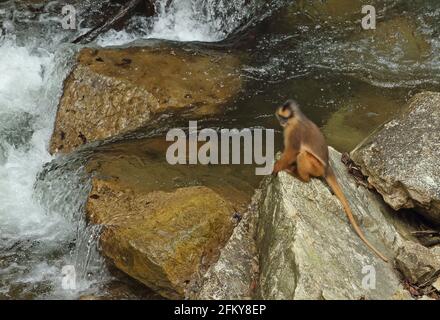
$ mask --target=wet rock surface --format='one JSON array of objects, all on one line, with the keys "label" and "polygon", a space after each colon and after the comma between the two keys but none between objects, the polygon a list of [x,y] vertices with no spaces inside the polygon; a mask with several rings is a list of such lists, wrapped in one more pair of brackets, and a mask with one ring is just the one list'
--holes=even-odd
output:
[{"label": "wet rock surface", "polygon": [[396,210],[404,208],[414,208],[435,222],[440,222],[440,103],[440,93],[424,92],[415,96],[410,102],[407,110],[403,113],[377,130],[352,152],[352,158],[362,169],[363,174],[367,176],[369,181],[383,197],[385,201]]},{"label": "wet rock surface", "polygon": [[350,152],[372,132],[386,121],[390,120],[398,113],[402,111],[405,107],[404,103],[397,97],[388,92],[384,92],[375,88],[366,87],[362,87],[355,91],[352,96],[346,98],[339,102],[340,108],[330,116],[323,128],[323,133],[325,134],[328,144],[332,146],[337,150],[341,152]]},{"label": "wet rock surface", "polygon": [[50,144],[50,153],[67,153],[84,144],[113,137],[149,126],[162,115],[175,113],[186,114],[194,119],[220,112],[223,106],[237,94],[241,87],[241,81],[236,69],[240,61],[232,55],[205,50],[193,50],[159,45],[152,47],[133,47],[125,49],[84,49],[78,54],[76,66],[66,80],[55,123],[55,127]]}]

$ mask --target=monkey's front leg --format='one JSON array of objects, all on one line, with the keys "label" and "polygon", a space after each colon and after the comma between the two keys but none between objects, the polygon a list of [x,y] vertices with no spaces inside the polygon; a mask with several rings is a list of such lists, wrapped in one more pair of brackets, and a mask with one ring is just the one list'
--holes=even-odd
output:
[{"label": "monkey's front leg", "polygon": [[296,163],[296,157],[298,153],[297,151],[293,150],[285,150],[278,161],[274,164],[274,167],[272,173],[275,176],[281,171],[289,169]]},{"label": "monkey's front leg", "polygon": [[299,180],[303,182],[309,182],[305,180],[299,175],[298,170],[297,164],[295,164],[290,167],[284,170],[286,172],[294,177]]}]

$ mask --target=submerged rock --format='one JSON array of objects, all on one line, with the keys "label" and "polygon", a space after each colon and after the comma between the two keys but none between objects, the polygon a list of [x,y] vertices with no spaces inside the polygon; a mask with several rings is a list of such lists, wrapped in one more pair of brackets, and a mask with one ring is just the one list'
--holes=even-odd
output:
[{"label": "submerged rock", "polygon": [[367,86],[361,87],[349,97],[344,99],[340,102],[341,106],[339,110],[333,113],[323,128],[323,133],[325,134],[328,144],[332,146],[339,151],[344,152],[348,152],[352,150],[380,125],[393,118],[393,116],[404,108],[404,105],[400,99],[392,95],[392,92],[384,92],[383,89],[378,89]]},{"label": "submerged rock", "polygon": [[360,21],[366,14],[362,14],[362,7],[366,5],[373,5],[376,9],[377,15],[384,15],[385,9],[393,5],[394,0],[330,0],[322,1],[299,0],[294,1],[279,13],[279,17],[268,22],[270,28],[277,31],[290,32],[297,30],[299,26],[307,26],[312,25],[317,29],[321,29],[322,27],[343,28],[360,25]]},{"label": "submerged rock", "polygon": [[404,208],[414,208],[433,221],[440,222],[440,93],[424,92],[415,96],[410,102],[407,110],[402,114],[384,125],[370,136],[352,152],[352,158],[362,169],[363,174],[367,176],[369,181],[383,197],[386,202],[396,210]]},{"label": "submerged rock", "polygon": [[157,120],[159,116],[168,113],[190,114],[192,119],[220,112],[223,106],[238,93],[241,87],[241,81],[236,69],[240,61],[232,55],[205,50],[201,51],[162,46],[152,47],[136,47],[124,49],[83,49],[78,56],[78,63],[65,81],[64,92],[60,102],[50,145],[50,153],[62,152],[67,153],[84,144],[113,137],[152,125],[153,120]]},{"label": "submerged rock", "polygon": [[432,53],[431,45],[417,29],[417,25],[410,19],[403,17],[397,17],[390,20],[383,21],[378,23],[376,30],[369,35],[368,40],[371,47],[371,51],[380,56],[390,56],[398,58],[401,62],[416,61],[421,61]]},{"label": "submerged rock", "polygon": [[356,21],[363,16],[361,10],[363,5],[373,5],[378,1],[372,0],[338,0],[316,1],[300,0],[292,6],[300,10],[315,21],[328,22],[330,21],[343,22],[350,19]]}]

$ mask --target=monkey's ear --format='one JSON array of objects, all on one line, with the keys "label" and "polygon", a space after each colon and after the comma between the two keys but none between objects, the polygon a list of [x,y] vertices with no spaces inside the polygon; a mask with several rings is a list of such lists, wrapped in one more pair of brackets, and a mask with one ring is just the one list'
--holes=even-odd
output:
[{"label": "monkey's ear", "polygon": [[288,108],[290,109],[290,108],[292,104],[296,104],[295,101],[291,100],[287,100],[282,106],[283,111],[284,110]]}]

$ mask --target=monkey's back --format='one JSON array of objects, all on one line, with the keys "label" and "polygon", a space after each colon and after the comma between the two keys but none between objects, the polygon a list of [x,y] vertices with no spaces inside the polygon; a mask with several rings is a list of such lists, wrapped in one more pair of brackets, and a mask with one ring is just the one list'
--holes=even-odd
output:
[{"label": "monkey's back", "polygon": [[302,148],[304,148],[311,153],[316,157],[327,167],[329,159],[328,147],[325,139],[321,131],[317,126],[317,125],[310,120],[305,117],[302,122],[303,122],[302,137]]}]

